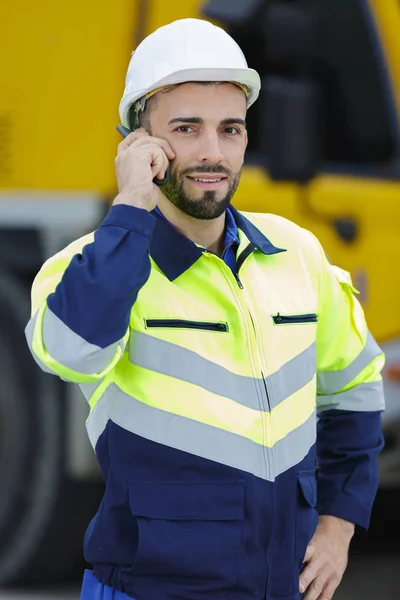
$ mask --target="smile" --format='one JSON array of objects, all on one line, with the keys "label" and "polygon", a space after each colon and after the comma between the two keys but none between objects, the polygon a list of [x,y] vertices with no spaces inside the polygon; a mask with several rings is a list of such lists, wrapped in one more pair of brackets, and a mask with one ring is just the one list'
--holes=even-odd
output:
[{"label": "smile", "polygon": [[192,178],[196,181],[204,182],[205,183],[209,183],[218,182],[222,180],[223,178],[214,179],[196,178]]},{"label": "smile", "polygon": [[196,186],[204,188],[213,188],[218,187],[226,181],[227,177],[223,176],[215,177],[192,177],[188,177]]}]

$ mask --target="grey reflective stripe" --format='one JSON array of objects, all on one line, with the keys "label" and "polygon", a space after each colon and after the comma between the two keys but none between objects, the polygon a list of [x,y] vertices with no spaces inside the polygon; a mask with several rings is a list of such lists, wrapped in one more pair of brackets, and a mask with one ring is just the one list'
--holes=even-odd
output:
[{"label": "grey reflective stripe", "polygon": [[291,432],[284,438],[276,443],[272,448],[267,450],[272,456],[271,460],[274,466],[275,478],[304,459],[315,443],[317,434],[316,427],[316,414],[314,411],[311,416],[300,426]]},{"label": "grey reflective stripe", "polygon": [[32,347],[33,343],[33,336],[36,323],[37,319],[37,312],[30,320],[27,325],[25,329],[25,334],[28,345],[32,355],[35,361],[42,370],[47,373],[56,374],[41,361],[38,358],[34,352]]},{"label": "grey reflective stripe", "polygon": [[335,409],[337,410],[362,411],[383,411],[385,407],[383,381],[377,381],[375,382],[368,382],[360,384],[349,390],[330,395],[323,395],[317,396],[317,402],[318,412]]},{"label": "grey reflective stripe", "polygon": [[259,410],[260,405],[257,393],[257,384],[253,378],[237,375],[190,350],[143,333],[135,331],[130,335],[130,343],[129,356],[132,363],[139,366],[204,388],[213,393],[227,397],[255,410]]},{"label": "grey reflective stripe", "polygon": [[[257,392],[257,386],[263,381],[236,374],[188,349],[134,330],[131,335],[129,352],[130,360],[135,365],[202,387],[215,394],[230,398],[240,404],[259,411],[260,401]],[[272,408],[276,406],[292,394],[311,381],[315,373],[315,343],[289,361],[278,371],[267,378],[267,384],[272,391],[272,396],[270,400]]]},{"label": "grey reflective stripe", "polygon": [[314,341],[312,345],[286,363],[276,372],[267,378],[267,385],[269,381],[272,390],[271,407],[273,408],[282,402],[287,398],[299,390],[312,380],[316,373],[316,345]]},{"label": "grey reflective stripe", "polygon": [[370,332],[368,333],[365,346],[357,357],[349,366],[344,369],[336,371],[327,371],[318,373],[317,378],[317,390],[322,394],[327,395],[337,393],[357,377],[360,372],[375,358],[383,353]]},{"label": "grey reflective stripe", "polygon": [[277,476],[302,460],[314,444],[316,439],[316,417],[315,413],[303,424],[274,445],[273,448],[266,448],[242,436],[152,407],[138,401],[120,390],[116,385],[112,384],[107,389],[89,416],[87,426],[89,437],[94,448],[109,420],[126,430],[149,440],[247,472],[271,482]]},{"label": "grey reflective stripe", "polygon": [[112,360],[121,342],[118,341],[104,348],[98,346],[90,343],[73,331],[66,325],[48,308],[44,314],[42,334],[43,343],[47,351],[53,359],[62,365],[70,369],[79,373],[90,374],[101,373],[108,365]]}]

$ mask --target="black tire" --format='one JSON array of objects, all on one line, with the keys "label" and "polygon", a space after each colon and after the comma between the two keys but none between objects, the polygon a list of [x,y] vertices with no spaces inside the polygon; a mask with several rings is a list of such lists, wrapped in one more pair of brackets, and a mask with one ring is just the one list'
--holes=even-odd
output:
[{"label": "black tire", "polygon": [[82,544],[85,527],[95,512],[100,501],[103,487],[99,484],[77,484],[69,481],[65,474],[65,442],[66,406],[63,400],[63,384],[56,377],[41,372],[31,357],[24,335],[24,329],[29,319],[29,296],[12,277],[1,273],[0,278],[0,480],[1,484],[0,503],[0,586],[16,583],[58,580],[84,568]]}]

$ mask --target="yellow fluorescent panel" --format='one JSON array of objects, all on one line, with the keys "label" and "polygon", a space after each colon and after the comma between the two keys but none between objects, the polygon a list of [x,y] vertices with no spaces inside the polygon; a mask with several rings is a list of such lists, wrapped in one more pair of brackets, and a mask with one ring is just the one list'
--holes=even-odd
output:
[{"label": "yellow fluorescent panel", "polygon": [[143,401],[145,394],[150,400],[146,403],[153,407],[170,412],[243,436],[261,445],[271,447],[278,441],[307,420],[315,409],[315,379],[275,408],[271,414],[246,407],[232,400],[212,393],[192,384],[174,379],[170,377],[152,372],[131,364],[124,358],[119,367],[115,382],[122,391],[133,396],[136,400]]}]

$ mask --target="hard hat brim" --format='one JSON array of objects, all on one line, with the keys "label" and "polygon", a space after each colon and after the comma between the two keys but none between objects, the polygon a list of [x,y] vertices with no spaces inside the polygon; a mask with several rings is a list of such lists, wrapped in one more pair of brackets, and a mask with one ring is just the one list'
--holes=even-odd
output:
[{"label": "hard hat brim", "polygon": [[120,104],[119,111],[121,122],[125,127],[129,127],[128,118],[129,110],[133,103],[152,91],[165,86],[198,81],[216,81],[237,82],[246,86],[249,90],[249,95],[247,99],[247,109],[257,100],[261,87],[261,81],[259,75],[255,70],[250,68],[242,69],[229,69],[225,68],[203,69],[192,69],[177,71],[157,81],[149,88],[130,92],[128,84]]}]

